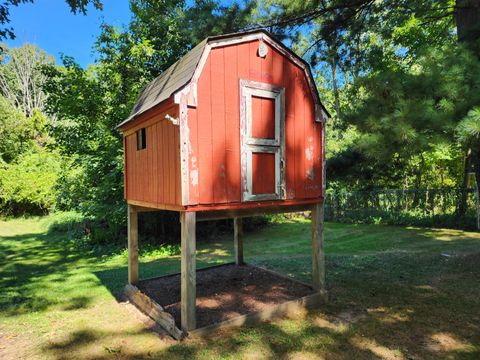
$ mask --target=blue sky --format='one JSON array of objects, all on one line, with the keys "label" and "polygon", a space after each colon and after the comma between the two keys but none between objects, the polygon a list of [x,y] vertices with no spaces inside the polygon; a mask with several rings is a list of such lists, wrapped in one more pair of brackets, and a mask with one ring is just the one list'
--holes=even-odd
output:
[{"label": "blue sky", "polygon": [[61,53],[74,57],[80,65],[85,66],[93,62],[95,57],[92,51],[93,44],[99,32],[99,26],[103,21],[119,27],[128,23],[130,16],[129,4],[128,0],[102,0],[104,7],[104,11],[98,11],[90,5],[86,16],[80,14],[76,15],[72,14],[65,0],[37,0],[32,4],[21,4],[17,7],[11,7],[10,14],[10,24],[14,29],[16,39],[4,41],[11,47],[20,46],[23,42],[35,43],[49,54],[54,55],[59,63]]}]

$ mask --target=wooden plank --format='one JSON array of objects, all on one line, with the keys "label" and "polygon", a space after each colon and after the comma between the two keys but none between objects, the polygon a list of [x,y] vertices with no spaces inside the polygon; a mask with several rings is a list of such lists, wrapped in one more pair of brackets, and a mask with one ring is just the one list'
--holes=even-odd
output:
[{"label": "wooden plank", "polygon": [[150,317],[171,335],[175,340],[180,340],[185,337],[186,334],[176,327],[174,319],[172,315],[164,311],[163,307],[142,292],[136,287],[132,285],[126,285],[124,292],[130,302],[134,304],[138,309]]},{"label": "wooden plank", "polygon": [[314,162],[315,182],[318,187],[317,192],[316,190],[313,196],[318,197],[322,196],[322,181],[323,183],[322,176],[322,152],[321,150],[323,146],[322,143],[322,129],[323,124],[316,122],[315,121],[314,126],[315,135],[314,133],[314,147],[315,151],[314,158]]},{"label": "wooden plank", "polygon": [[173,147],[175,165],[174,170],[174,180],[175,178],[174,186],[175,188],[174,193],[175,193],[174,200],[174,204],[178,205],[182,205],[182,181],[181,174],[180,151],[180,134],[178,126],[173,126],[174,136],[174,149]]},{"label": "wooden plank", "polygon": [[124,135],[122,138],[123,142],[123,158],[124,172],[123,170],[124,176],[124,200],[125,198],[126,200],[128,191],[127,190],[128,185],[127,184],[127,175],[128,173],[127,166],[128,152],[127,139]]},{"label": "wooden plank", "polygon": [[210,76],[211,62],[209,57],[206,62],[202,73],[198,83],[198,102],[197,113],[198,135],[198,172],[199,204],[210,204],[214,202],[213,193],[213,185],[214,181],[213,174],[213,156],[212,129]]},{"label": "wooden plank", "polygon": [[263,60],[263,59],[257,56],[258,47],[259,45],[259,41],[257,40],[249,43],[249,67],[250,65],[249,74],[249,79],[254,81],[263,82],[262,77],[261,64]]},{"label": "wooden plank", "polygon": [[311,215],[312,219],[312,285],[315,290],[325,292],[325,265],[324,242],[324,202],[313,205]]},{"label": "wooden plank", "polygon": [[292,199],[296,198],[295,189],[296,177],[295,170],[296,166],[295,149],[295,85],[294,87],[295,77],[290,64],[285,58],[283,64],[284,82],[285,90],[285,144],[286,152],[285,157],[286,165],[285,163],[286,185],[286,199]]},{"label": "wooden plank", "polygon": [[269,206],[251,207],[227,208],[223,210],[213,210],[207,211],[197,212],[197,221],[207,221],[225,219],[256,216],[268,214],[295,212],[305,211],[310,210],[312,206],[311,203],[300,203],[302,204],[286,205],[275,205]]},{"label": "wooden plank", "polygon": [[148,193],[148,178],[147,167],[146,165],[147,161],[146,157],[147,149],[141,149],[136,151],[139,156],[138,159],[138,163],[139,167],[137,168],[138,172],[137,176],[139,177],[140,193],[141,193],[140,200],[144,201],[148,201],[147,195]]},{"label": "wooden plank", "polygon": [[273,58],[274,60],[273,48],[269,45],[267,43],[263,42],[263,43],[267,48],[268,49],[267,54],[263,59],[259,57],[261,64],[261,69],[262,81],[265,82],[270,83],[274,82],[273,77]]},{"label": "wooden plank", "polygon": [[175,142],[174,125],[167,121],[168,145],[169,166],[168,169],[169,182],[168,197],[168,204],[175,204],[175,184],[176,180],[175,171],[175,159],[178,152],[175,146]]},{"label": "wooden plank", "polygon": [[179,204],[188,205],[190,202],[189,189],[190,191],[189,172],[189,147],[190,141],[189,137],[188,120],[188,116],[187,101],[186,96],[182,95],[182,99],[180,99],[180,118],[179,116],[180,124],[179,134],[180,152],[180,186],[179,190],[181,195],[181,198]]},{"label": "wooden plank", "polygon": [[240,184],[241,179],[240,172],[241,165],[240,162],[240,122],[239,118],[240,108],[240,102],[238,68],[238,62],[237,46],[229,46],[224,49],[225,69],[224,78],[225,76],[225,84],[228,89],[224,94],[226,131],[225,148],[226,181],[227,191],[227,202],[241,201]]},{"label": "wooden plank", "polygon": [[152,192],[150,197],[153,202],[158,202],[158,180],[159,176],[158,165],[158,148],[157,144],[159,141],[157,131],[157,124],[153,124],[151,128],[152,138],[151,147],[152,155],[152,169],[151,169],[153,176],[152,188]]},{"label": "wooden plank", "polygon": [[160,123],[156,124],[157,130],[157,149],[158,157],[157,155],[158,167],[158,171],[157,175],[158,177],[157,188],[158,186],[157,193],[157,204],[165,204],[164,189],[165,180],[164,159],[165,156],[163,150],[163,133],[164,135],[163,128],[163,122]]},{"label": "wooden plank", "polygon": [[271,53],[272,61],[272,71],[271,69],[272,77],[272,82],[273,84],[277,84],[279,86],[286,87],[285,79],[283,69],[285,59],[283,55],[282,55],[276,50],[270,47],[269,52]]},{"label": "wooden plank", "polygon": [[181,224],[181,326],[183,331],[189,331],[196,328],[196,258],[195,254],[196,248],[196,214],[193,212],[183,212],[180,214]]},{"label": "wooden plank", "polygon": [[168,144],[168,125],[167,121],[161,122],[162,130],[162,143],[163,165],[163,200],[164,204],[169,204],[169,167]]},{"label": "wooden plank", "polygon": [[226,170],[225,147],[226,132],[225,127],[225,92],[231,86],[237,86],[237,84],[229,84],[226,89],[225,78],[224,53],[223,48],[213,50],[210,54],[211,68],[210,86],[211,90],[212,138],[213,147],[212,158],[213,179],[213,197],[215,203],[224,203],[227,201],[226,186]]},{"label": "wooden plank", "polygon": [[[160,210],[181,211],[187,210],[186,209],[186,207],[180,205],[170,204],[155,203],[135,200],[127,200],[127,204],[133,205],[137,207],[138,212],[155,211]],[[144,209],[139,209],[138,207],[142,207]]]},{"label": "wooden plank", "polygon": [[234,218],[234,241],[235,261],[236,265],[240,265],[244,263],[243,250],[243,235],[242,218]]},{"label": "wooden plank", "polygon": [[153,202],[156,200],[153,194],[153,189],[154,179],[156,178],[156,174],[154,173],[153,164],[153,154],[155,150],[154,147],[153,136],[153,132],[154,126],[146,127],[146,161],[145,168],[146,166],[146,171],[144,175],[147,179],[147,192],[146,197],[144,200]]},{"label": "wooden plank", "polygon": [[302,85],[303,78],[299,69],[295,67],[294,72],[294,81],[291,86],[295,86],[295,134],[294,138],[295,146],[294,144],[295,160],[295,198],[300,199],[305,198],[305,183],[306,179],[305,166],[305,142],[304,135],[305,131],[304,122],[304,103],[303,105],[305,94]]},{"label": "wooden plank", "polygon": [[138,283],[139,277],[138,252],[138,214],[134,206],[128,204],[128,283],[133,285]]},{"label": "wooden plank", "polygon": [[304,139],[305,147],[304,152],[305,160],[304,171],[306,176],[305,187],[305,197],[310,198],[318,196],[318,191],[320,184],[319,177],[315,170],[316,158],[318,151],[315,146],[319,144],[315,142],[316,132],[316,125],[319,124],[315,122],[313,109],[314,109],[313,101],[310,96],[306,96],[303,103],[304,109],[304,122],[305,132]]},{"label": "wooden plank", "polygon": [[311,309],[317,307],[326,301],[325,294],[319,292],[307,296],[280,304],[271,306],[266,309],[261,311],[240,316],[225,321],[200,328],[189,332],[189,336],[204,336],[214,331],[221,329],[235,328],[245,325],[252,325],[256,323],[277,319],[289,315],[293,315],[304,309]]},{"label": "wooden plank", "polygon": [[189,161],[189,178],[188,180],[190,188],[189,191],[189,204],[195,205],[199,203],[199,186],[198,182],[199,178],[198,161],[199,156],[198,143],[198,132],[197,113],[197,109],[193,108],[188,108],[188,115],[187,119],[188,123],[188,135],[189,139],[188,148],[189,153],[188,157]]}]

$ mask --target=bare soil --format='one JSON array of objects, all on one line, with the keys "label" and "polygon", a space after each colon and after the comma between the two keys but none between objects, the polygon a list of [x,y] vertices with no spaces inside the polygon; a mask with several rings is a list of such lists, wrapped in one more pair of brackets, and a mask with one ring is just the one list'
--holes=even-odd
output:
[{"label": "bare soil", "polygon": [[[297,282],[274,274],[254,266],[230,264],[197,271],[196,282],[196,290],[197,294],[196,305],[197,327],[201,327],[213,324],[246,314],[263,310],[271,306],[302,297],[315,292],[309,287]],[[172,314],[177,324],[180,325],[180,274],[141,281],[139,285],[139,289],[158,303],[168,312]]]}]

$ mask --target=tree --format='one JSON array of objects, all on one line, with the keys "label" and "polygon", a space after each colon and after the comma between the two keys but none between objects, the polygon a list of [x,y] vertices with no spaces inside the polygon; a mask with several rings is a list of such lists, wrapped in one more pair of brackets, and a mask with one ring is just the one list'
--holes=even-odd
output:
[{"label": "tree", "polygon": [[[473,107],[468,113],[458,124],[456,128],[456,135],[459,142],[465,149],[467,156],[471,156],[474,162],[472,165],[476,168],[474,169],[480,168],[480,164],[478,162],[480,158],[480,107]],[[479,187],[480,183],[480,179],[478,171],[475,172],[476,180],[476,186]],[[467,162],[466,167],[470,166]]]},{"label": "tree", "polygon": [[[113,238],[118,239],[124,228],[126,211],[123,196],[123,152],[122,139],[115,127],[128,116],[140,91],[146,84],[176,61],[195,44],[197,37],[203,37],[206,31],[211,31],[214,21],[195,22],[194,18],[200,16],[207,21],[209,17],[217,19],[215,26],[216,31],[222,32],[242,19],[223,20],[223,13],[228,17],[239,12],[236,4],[231,7],[215,7],[216,11],[212,14],[205,10],[214,2],[198,1],[189,6],[183,1],[131,0],[132,16],[130,23],[123,30],[104,24],[95,46],[98,56],[98,62],[84,70],[71,58],[64,58],[63,68],[51,66],[46,69],[48,80],[45,88],[48,94],[47,106],[48,112],[57,118],[50,128],[55,138],[57,147],[61,153],[73,159],[71,171],[83,171],[76,186],[83,190],[75,192],[77,207],[85,215],[98,223],[91,235],[98,241],[108,241]],[[73,202],[61,201],[66,205]],[[72,179],[62,175],[62,179]],[[190,34],[188,29],[195,29]]]},{"label": "tree", "polygon": [[43,86],[46,80],[46,75],[42,72],[42,67],[48,64],[53,64],[54,60],[53,56],[47,56],[45,52],[41,50],[35,45],[24,43],[20,48],[7,49],[3,57],[3,61],[0,65],[0,94],[10,102],[14,106],[23,112],[27,116],[31,116],[35,109],[43,111],[45,106],[46,94],[43,90]]},{"label": "tree", "polygon": [[5,163],[10,163],[16,159],[18,155],[24,152],[31,147],[31,123],[27,117],[20,111],[14,108],[4,97],[0,96],[0,164]]}]

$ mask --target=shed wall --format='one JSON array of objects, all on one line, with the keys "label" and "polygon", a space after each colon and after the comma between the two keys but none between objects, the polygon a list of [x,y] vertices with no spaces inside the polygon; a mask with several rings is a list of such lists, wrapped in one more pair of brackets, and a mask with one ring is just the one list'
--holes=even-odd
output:
[{"label": "shed wall", "polygon": [[190,143],[189,156],[189,205],[234,203],[241,201],[240,106],[240,79],[262,82],[285,88],[285,96],[286,114],[285,118],[286,146],[286,200],[303,200],[321,197],[322,185],[322,154],[321,133],[323,124],[314,121],[314,102],[304,71],[283,55],[267,44],[268,52],[266,58],[257,57],[258,41],[245,43],[212,49],[198,81],[197,90],[197,107],[188,107],[188,122]]},{"label": "shed wall", "polygon": [[[178,106],[169,102],[148,112],[140,117],[131,128],[125,130],[124,137],[125,167],[125,198],[131,202],[136,202],[140,205],[152,206],[164,209],[181,206],[180,156],[179,133],[179,127],[164,118],[168,114],[174,117],[178,117]],[[144,126],[146,130],[146,149],[137,150],[137,142],[136,131]]]}]

